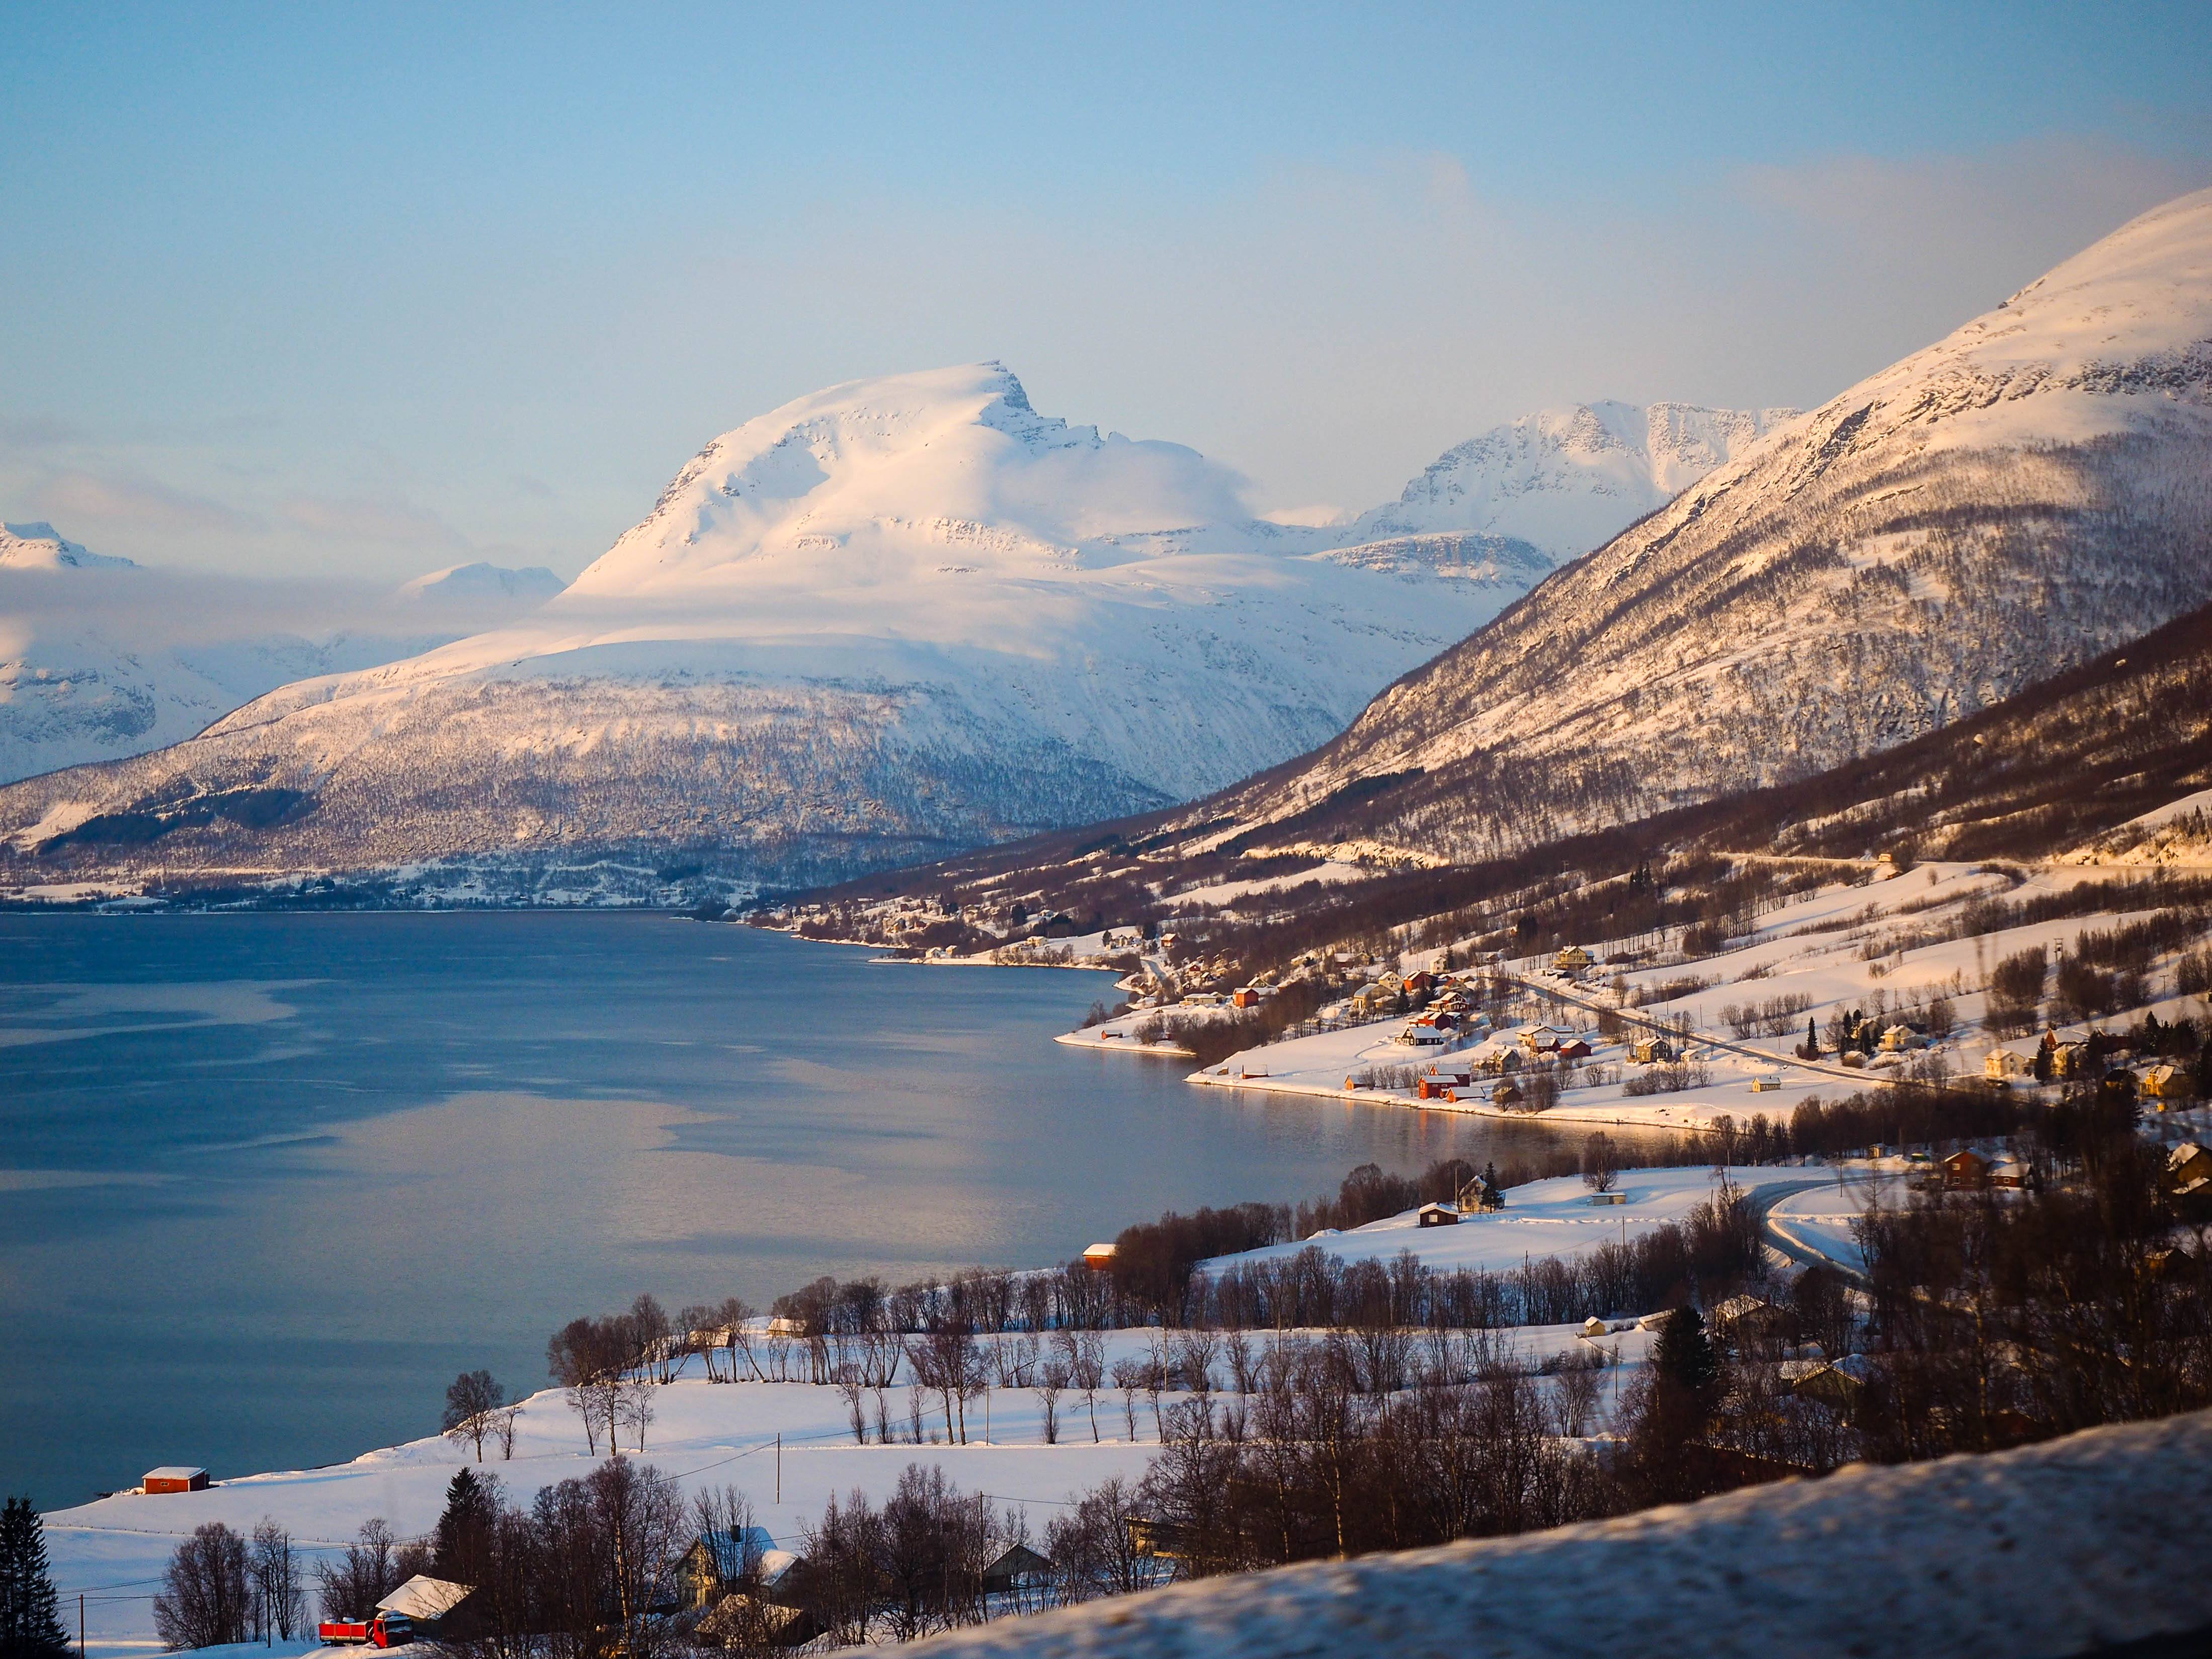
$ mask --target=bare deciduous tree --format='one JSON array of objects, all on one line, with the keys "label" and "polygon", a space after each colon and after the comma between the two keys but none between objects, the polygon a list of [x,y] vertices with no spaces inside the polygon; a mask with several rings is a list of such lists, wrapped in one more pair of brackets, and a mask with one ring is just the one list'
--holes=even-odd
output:
[{"label": "bare deciduous tree", "polygon": [[272,1519],[264,1517],[252,1534],[246,1566],[253,1591],[255,1633],[264,1638],[271,1634],[289,1642],[305,1624],[305,1600],[300,1565],[289,1534]]},{"label": "bare deciduous tree", "polygon": [[473,1444],[477,1462],[482,1462],[484,1440],[498,1432],[495,1416],[507,1404],[505,1390],[488,1370],[479,1370],[459,1374],[447,1391],[442,1427],[446,1437],[456,1444]]},{"label": "bare deciduous tree", "polygon": [[228,1644],[246,1641],[253,1609],[248,1579],[249,1553],[246,1540],[219,1522],[204,1523],[179,1544],[164,1571],[161,1589],[152,1604],[155,1628],[166,1647],[175,1650]]}]

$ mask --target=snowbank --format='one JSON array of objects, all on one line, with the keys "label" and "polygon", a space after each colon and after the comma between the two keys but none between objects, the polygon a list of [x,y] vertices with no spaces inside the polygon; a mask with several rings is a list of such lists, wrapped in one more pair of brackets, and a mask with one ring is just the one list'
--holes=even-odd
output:
[{"label": "snowbank", "polygon": [[2212,1579],[2202,1572],[2201,1540],[2212,1520],[2212,1413],[2100,1430],[2002,1455],[1881,1469],[1855,1465],[1822,1481],[1782,1483],[1617,1520],[1539,1534],[1200,1583],[954,1635],[917,1650],[930,1654],[1019,1653],[1035,1659],[1166,1659],[1389,1652],[1395,1659],[1456,1659],[1473,1650],[1504,1659],[1672,1652],[1810,1659],[1894,1650],[1972,1656],[2077,1655],[2126,1641],[2212,1626]]}]

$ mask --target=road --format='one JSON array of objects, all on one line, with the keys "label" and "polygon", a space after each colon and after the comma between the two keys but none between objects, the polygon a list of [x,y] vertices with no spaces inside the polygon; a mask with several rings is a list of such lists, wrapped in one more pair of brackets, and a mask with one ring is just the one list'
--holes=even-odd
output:
[{"label": "road", "polygon": [[[1695,1032],[1691,1039],[1706,1047],[1750,1059],[1766,1067],[1789,1068],[1862,1086],[1885,1079],[1863,1068],[1851,1068],[1820,1060],[1808,1060],[1793,1054],[1778,1054],[1747,1045]],[[1679,1040],[1680,1033],[1670,1024],[1632,1011],[1590,1001],[1566,992],[1553,982],[1531,981],[1517,975],[1492,970],[1494,976],[1534,994],[1571,1006],[1592,1014],[1607,1014],[1629,1025]]]},{"label": "road", "polygon": [[1820,1265],[1830,1268],[1863,1289],[1868,1284],[1866,1277],[1860,1267],[1828,1255],[1773,1220],[1771,1212],[1783,1200],[1805,1191],[1842,1184],[1844,1176],[1832,1170],[1822,1176],[1766,1182],[1749,1189],[1747,1197],[1759,1224],[1762,1238],[1783,1255],[1802,1266]]}]

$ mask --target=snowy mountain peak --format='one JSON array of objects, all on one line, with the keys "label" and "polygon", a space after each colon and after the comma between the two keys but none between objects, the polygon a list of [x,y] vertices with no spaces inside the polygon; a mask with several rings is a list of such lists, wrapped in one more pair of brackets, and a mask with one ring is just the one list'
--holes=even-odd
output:
[{"label": "snowy mountain peak", "polygon": [[483,561],[452,566],[422,575],[403,584],[398,592],[403,599],[435,604],[504,599],[526,602],[548,600],[567,586],[554,572],[543,567],[504,568]]},{"label": "snowy mountain peak", "polygon": [[579,601],[753,583],[763,564],[870,577],[981,562],[1000,569],[1119,562],[1143,550],[1143,538],[1199,526],[1222,526],[1229,546],[1254,539],[1232,475],[1181,445],[1126,440],[1036,412],[1019,380],[1000,363],[988,362],[845,383],[794,400],[714,439],[676,476],[650,515],[580,576],[571,593]]},{"label": "snowy mountain peak", "polygon": [[50,524],[41,521],[0,525],[0,568],[23,569],[92,568],[137,568],[133,560],[118,556],[97,555],[61,536]]},{"label": "snowy mountain peak", "polygon": [[1461,532],[1504,537],[1532,544],[1557,562],[1589,550],[1794,418],[1791,410],[1730,410],[1675,403],[1638,406],[1611,400],[1538,411],[1490,430],[1447,452],[1407,486],[1398,501],[1364,514],[1352,528],[1353,540],[1375,541],[1411,535]]}]

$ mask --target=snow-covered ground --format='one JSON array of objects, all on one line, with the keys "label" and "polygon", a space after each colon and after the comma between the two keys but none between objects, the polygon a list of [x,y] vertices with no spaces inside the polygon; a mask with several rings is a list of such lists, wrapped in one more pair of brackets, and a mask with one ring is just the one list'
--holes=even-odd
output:
[{"label": "snow-covered ground", "polygon": [[[642,1456],[692,1492],[737,1486],[780,1544],[796,1545],[806,1522],[818,1519],[830,1494],[859,1487],[880,1499],[910,1461],[939,1464],[961,1487],[1027,1506],[1032,1527],[1041,1530],[1060,1503],[1116,1474],[1138,1478],[1157,1450],[1155,1421],[1145,1395],[1137,1395],[1138,1439],[1131,1441],[1120,1391],[1102,1389],[1096,1402],[1102,1443],[1094,1444],[1081,1392],[1070,1389],[1060,1397],[1060,1443],[1042,1443],[1041,1398],[1032,1390],[997,1389],[969,1407],[970,1444],[855,1444],[841,1390],[788,1382],[707,1383],[695,1370],[651,1394],[655,1413]],[[222,1478],[204,1493],[112,1497],[45,1516],[54,1580],[65,1601],[88,1590],[89,1652],[111,1656],[155,1650],[149,1599],[179,1539],[209,1520],[246,1532],[265,1516],[274,1517],[311,1550],[342,1547],[369,1517],[383,1516],[401,1537],[426,1533],[442,1509],[446,1486],[471,1453],[431,1437],[319,1469]],[[557,1390],[533,1395],[520,1414],[514,1459],[485,1464],[526,1504],[536,1490],[592,1469],[580,1425]],[[896,1433],[908,1430],[908,1390],[902,1383],[885,1394]],[[1142,1334],[1115,1333],[1108,1361],[1141,1350]],[[927,1399],[924,1433],[945,1437],[935,1396]],[[782,1436],[779,1498],[777,1436]]]},{"label": "snow-covered ground", "polygon": [[[2032,871],[2018,882],[1965,863],[1931,863],[1866,883],[1828,885],[1767,912],[1726,951],[1634,969],[1598,969],[1575,981],[1533,960],[1505,967],[1545,1006],[1544,1023],[1591,1046],[1553,1105],[1535,1120],[1545,1123],[1703,1131],[1724,1114],[1741,1129],[1755,1113],[1784,1120],[1808,1097],[1837,1097],[1908,1072],[1917,1060],[1936,1060],[1954,1077],[1979,1077],[1993,1048],[2030,1055],[2039,1037],[2005,1037],[1985,1029],[1989,973],[2004,957],[2039,946],[2054,965],[2083,931],[2111,931],[2154,914],[2148,910],[2103,911],[1923,944],[1920,937],[1952,931],[1973,901],[1993,898],[2019,903],[2112,877],[2112,872],[2062,862]],[[1342,1097],[1352,1082],[1363,1100],[1395,1100],[1418,1109],[1529,1119],[1527,1112],[1491,1100],[1501,1076],[1478,1074],[1447,1097],[1419,1098],[1419,1075],[1470,1069],[1497,1048],[1514,1047],[1516,1026],[1473,1028],[1443,1049],[1404,1042],[1407,1018],[1395,1017],[1246,1048],[1189,1078],[1199,1085]],[[1920,1018],[1937,996],[1948,1000],[1954,1028],[1924,1050],[1877,1054],[1862,1066],[1846,1066],[1832,1052],[1808,1063],[1795,1053],[1810,1021],[1824,1031],[1832,1015],[1856,1011],[1896,1021]],[[1709,1081],[1675,1093],[1630,1096],[1626,1085],[1639,1070],[1628,1050],[1650,1027],[1686,1017],[1697,1036],[1688,1053],[1707,1070]],[[1736,1036],[1723,1011],[1794,998],[1805,1006],[1783,1021],[1783,1035]],[[2162,1020],[2205,1015],[2203,998],[2166,996],[2147,1006]],[[1607,1041],[1595,1027],[1606,1010],[1631,1021],[1621,1037]],[[1650,941],[1588,940],[1598,960]],[[1440,953],[1430,950],[1401,958],[1401,969],[1432,967]],[[1687,978],[1706,981],[1701,989],[1649,1001]],[[1370,1087],[1400,1068],[1413,1071],[1415,1084]],[[2151,980],[2169,984],[2175,958],[2156,962]],[[2096,1023],[2108,1028],[2140,1018],[2138,1009]],[[2060,1026],[2061,1039],[2086,1036],[2086,1024]],[[1115,1025],[1133,1030],[1139,1015]]]},{"label": "snow-covered ground", "polygon": [[[1291,1256],[1312,1243],[1343,1261],[1389,1261],[1407,1249],[1431,1267],[1448,1271],[1461,1267],[1498,1273],[1516,1271],[1530,1258],[1572,1258],[1604,1244],[1641,1237],[1684,1217],[1715,1194],[1718,1173],[1706,1167],[1620,1170],[1613,1188],[1625,1202],[1600,1204],[1578,1176],[1539,1181],[1507,1190],[1505,1208],[1449,1226],[1421,1228],[1413,1211],[1353,1230],[1320,1233],[1314,1237],[1208,1261],[1207,1271]],[[1753,1194],[1797,1188],[1836,1191],[1844,1176],[1833,1166],[1735,1170],[1730,1178]]]},{"label": "snow-covered ground", "polygon": [[[1059,1443],[1043,1442],[1042,1396],[1033,1389],[995,1389],[967,1407],[969,1443],[948,1444],[937,1396],[924,1397],[923,1444],[875,1443],[875,1395],[863,1392],[871,1443],[856,1444],[841,1389],[794,1382],[708,1383],[691,1360],[676,1381],[651,1391],[654,1414],[642,1456],[691,1492],[734,1485],[751,1501],[759,1521],[782,1547],[796,1548],[831,1496],[860,1489],[879,1502],[910,1462],[939,1465],[962,1489],[1023,1508],[1039,1533],[1061,1505],[1114,1474],[1137,1480],[1158,1452],[1158,1419],[1148,1396],[1102,1387],[1096,1397],[1097,1436],[1082,1391],[1070,1388],[1058,1397]],[[204,1493],[114,1496],[44,1517],[55,1583],[64,1601],[86,1593],[88,1654],[115,1659],[155,1650],[149,1601],[179,1539],[210,1520],[246,1533],[265,1516],[282,1523],[312,1559],[342,1547],[368,1519],[382,1516],[401,1538],[427,1533],[442,1510],[447,1483],[474,1454],[434,1436],[322,1468],[222,1478]],[[532,1395],[519,1415],[514,1457],[484,1464],[525,1504],[538,1490],[594,1468],[578,1419],[556,1389]],[[1573,1327],[1534,1327],[1503,1334],[1505,1350],[1532,1366],[1582,1341]],[[1107,1333],[1106,1365],[1149,1352],[1161,1333],[1132,1330]],[[1630,1367],[1644,1360],[1648,1337],[1629,1331],[1607,1339],[1602,1352]],[[909,1389],[902,1382],[884,1395],[895,1435],[909,1432]],[[1164,1413],[1189,1397],[1170,1390],[1159,1401]],[[1217,1384],[1231,1386],[1226,1360],[1216,1360]],[[1616,1390],[1608,1388],[1599,1411],[1608,1412]]]},{"label": "snow-covered ground", "polygon": [[1872,1652],[1944,1654],[1960,1659],[2040,1659],[2106,1651],[2196,1652],[2212,1619],[2212,1577],[2202,1571],[2203,1537],[2212,1526],[2212,1413],[2101,1428],[2011,1452],[1897,1467],[1851,1466],[1819,1481],[1788,1481],[1555,1531],[1215,1579],[953,1634],[921,1650],[945,1656],[1019,1654],[1029,1659],[1233,1659],[1366,1653],[1441,1659],[1476,1652],[1502,1659],[1605,1659],[1649,1653],[1844,1659]]}]

